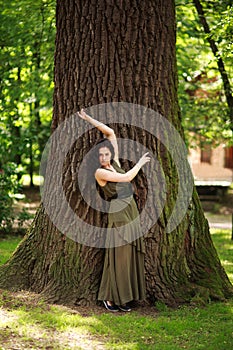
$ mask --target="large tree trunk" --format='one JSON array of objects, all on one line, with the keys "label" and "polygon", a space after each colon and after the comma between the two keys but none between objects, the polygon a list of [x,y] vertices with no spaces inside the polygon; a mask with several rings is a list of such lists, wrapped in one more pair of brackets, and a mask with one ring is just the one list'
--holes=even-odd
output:
[{"label": "large tree trunk", "polygon": [[[151,108],[167,118],[182,135],[177,96],[177,77],[175,51],[175,17],[173,0],[157,1],[144,0],[140,1],[112,1],[102,0],[96,1],[58,0],[57,9],[57,31],[55,61],[55,81],[53,130],[80,108],[113,101],[134,103]],[[114,126],[118,137],[132,139],[146,146],[156,155],[164,170],[167,196],[165,206],[159,219],[145,236],[146,250],[146,259],[145,263],[147,298],[150,302],[160,300],[172,305],[192,300],[196,295],[206,300],[210,298],[223,299],[232,295],[232,287],[221,265],[211,240],[208,226],[195,191],[191,202],[182,222],[169,234],[165,228],[176,201],[179,179],[175,166],[167,149],[159,139],[153,136],[153,121],[149,119],[151,134],[137,127],[125,127]],[[12,289],[28,289],[40,293],[50,301],[65,303],[87,303],[96,301],[103,263],[104,249],[86,246],[74,241],[54,228],[42,204],[29,232],[7,264],[0,269],[0,287]],[[100,214],[86,205],[71,179],[76,178],[75,169],[94,141],[100,135],[95,131],[90,131],[75,143],[67,156],[63,169],[63,183],[67,198],[78,215],[90,223],[100,225],[107,222]],[[142,173],[136,180],[139,209],[143,208],[147,196],[140,183],[145,180]],[[155,188],[155,197],[159,200],[160,188]],[[57,196],[55,190],[50,196]],[[124,161],[126,168],[129,162]],[[109,118],[110,124],[115,122]]]}]

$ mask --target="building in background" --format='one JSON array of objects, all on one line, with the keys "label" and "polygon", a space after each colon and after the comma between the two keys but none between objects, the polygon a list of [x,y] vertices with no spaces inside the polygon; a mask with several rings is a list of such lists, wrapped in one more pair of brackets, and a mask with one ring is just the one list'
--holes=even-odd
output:
[{"label": "building in background", "polygon": [[216,195],[220,196],[224,195],[229,187],[233,182],[233,147],[225,147],[224,145],[220,145],[217,147],[212,147],[208,144],[201,148],[189,149],[189,160],[192,171],[194,176],[195,184],[200,195]]}]

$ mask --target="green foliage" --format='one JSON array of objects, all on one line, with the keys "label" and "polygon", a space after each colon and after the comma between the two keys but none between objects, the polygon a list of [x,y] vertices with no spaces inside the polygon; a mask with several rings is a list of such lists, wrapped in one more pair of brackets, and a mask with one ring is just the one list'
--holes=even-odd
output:
[{"label": "green foliage", "polygon": [[[177,61],[179,81],[179,87],[178,94],[182,117],[182,121],[187,139],[189,144],[197,144],[204,139],[208,142],[217,145],[221,143],[231,144],[232,140],[232,133],[230,127],[230,118],[220,73],[219,73],[215,57],[214,57],[202,28],[199,23],[198,17],[193,4],[185,0],[176,0],[177,26]],[[233,23],[232,16],[232,8],[228,7],[228,2],[220,1],[216,3],[211,1],[206,2],[202,1],[211,31],[211,36],[216,42],[219,48],[219,52],[224,60],[225,66],[230,80],[232,83],[232,34]]]},{"label": "green foliage", "polygon": [[8,231],[12,226],[15,217],[13,213],[13,202],[14,194],[18,193],[19,188],[19,184],[17,176],[17,165],[14,163],[7,163],[7,165],[4,165],[2,169],[0,169],[0,229]]},{"label": "green foliage", "polygon": [[6,140],[1,145],[0,164],[4,164],[8,161],[23,165],[26,171],[31,173],[38,169],[40,156],[49,135],[49,125],[51,120],[52,108],[53,78],[53,61],[55,30],[55,1],[45,0],[28,0],[12,1],[8,2],[0,0],[1,9],[0,20],[0,42],[1,46],[0,57],[1,64],[0,69],[0,77],[1,75],[0,88],[1,133],[0,138]]},{"label": "green foliage", "polygon": [[21,168],[16,164],[12,162],[8,162],[8,163],[4,165],[0,170],[0,228],[1,232],[9,232],[12,230],[13,224],[17,222],[17,229],[21,229],[25,221],[31,219],[32,217],[25,208],[16,214],[14,210],[14,202],[20,194],[21,188],[19,179],[21,176]]},{"label": "green foliage", "polygon": [[224,58],[224,61],[229,63],[229,67],[228,68],[230,69],[232,61],[233,43],[233,7],[229,4],[225,10],[224,9],[219,13],[218,11],[218,17],[216,23],[212,26],[211,33],[212,38],[217,42],[219,50],[219,52],[222,58]]}]

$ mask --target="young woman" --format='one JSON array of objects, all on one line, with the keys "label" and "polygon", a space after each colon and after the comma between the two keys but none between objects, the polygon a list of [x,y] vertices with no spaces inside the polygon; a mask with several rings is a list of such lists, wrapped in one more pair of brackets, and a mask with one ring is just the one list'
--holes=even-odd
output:
[{"label": "young woman", "polygon": [[[107,310],[114,312],[121,310],[124,311],[132,311],[127,304],[131,301],[136,300],[143,300],[145,296],[144,253],[145,255],[144,242],[140,234],[139,213],[133,195],[131,182],[143,166],[151,160],[147,152],[139,160],[133,168],[126,172],[121,167],[118,156],[118,146],[116,136],[113,129],[89,116],[83,109],[78,114],[81,118],[94,126],[104,134],[105,138],[99,141],[96,146],[99,162],[99,167],[95,173],[95,179],[110,202],[110,209],[108,215],[108,227],[119,229],[119,234],[124,241],[123,245],[105,249],[105,258],[101,281],[98,294],[98,300],[102,300]],[[132,241],[130,237],[141,237]]]}]

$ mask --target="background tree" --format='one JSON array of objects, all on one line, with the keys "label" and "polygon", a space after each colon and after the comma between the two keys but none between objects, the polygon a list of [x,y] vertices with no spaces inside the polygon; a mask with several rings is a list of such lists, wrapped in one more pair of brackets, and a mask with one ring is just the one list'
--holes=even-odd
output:
[{"label": "background tree", "polygon": [[[230,87],[228,95],[230,94],[232,79],[232,41],[231,37],[232,27],[232,20],[230,4],[226,1],[212,2],[210,1],[203,3],[205,12],[208,17],[209,29],[208,36],[204,31],[194,4],[186,1],[176,1],[178,38],[177,39],[177,56],[179,79],[179,100],[182,112],[182,122],[185,132],[187,141],[193,145],[198,144],[199,146],[200,137],[213,145],[217,145],[221,143],[230,145],[232,141],[231,122],[231,116],[229,104],[227,102],[223,81],[219,68],[218,59],[224,67],[224,76],[228,80],[227,85]],[[218,52],[212,53],[208,40],[211,39],[212,44],[218,47]]]},{"label": "background tree", "polygon": [[[229,114],[232,126],[232,131],[233,129],[233,98],[231,85],[227,74],[226,68],[217,45],[214,39],[213,39],[209,25],[207,21],[203,7],[200,1],[198,0],[193,0],[193,2],[197,11],[200,21],[202,25],[208,41],[212,51],[215,57],[222,80],[225,94],[227,103],[229,110]],[[229,5],[230,7],[230,3],[229,1]]]},{"label": "background tree", "polygon": [[21,0],[20,2],[14,1],[7,3],[1,0],[1,11],[0,38],[1,51],[0,56],[1,64],[0,68],[1,78],[0,104],[1,114],[1,127],[4,132],[4,138],[8,138],[7,147],[0,156],[0,166],[9,162],[15,162],[19,167],[21,172],[26,172],[30,174],[31,185],[33,185],[33,173],[38,170],[40,153],[43,149],[49,134],[49,125],[52,112],[53,70],[53,62],[55,29],[54,20],[55,9],[54,2],[49,0],[43,1],[42,0],[30,1]]},{"label": "background tree", "polygon": [[[137,103],[157,111],[164,116],[182,133],[177,96],[177,78],[175,44],[175,1],[167,0],[162,2],[146,1],[99,1],[57,0],[57,34],[56,38],[54,112],[52,125],[53,131],[63,121],[83,106],[89,106],[112,101]],[[165,228],[175,203],[178,183],[178,175],[169,153],[158,140],[141,130],[131,127],[115,125],[117,136],[135,140],[147,146],[158,157],[165,174],[167,197],[165,207],[158,221],[145,237],[146,249],[146,271],[147,297],[149,301],[161,300],[169,304],[187,302],[197,297],[205,300],[214,299],[223,299],[232,295],[232,287],[221,265],[211,240],[208,226],[195,191],[187,213],[181,224],[171,233],[167,233]],[[103,250],[82,245],[69,239],[55,228],[41,205],[29,232],[10,260],[0,270],[0,287],[12,289],[28,289],[41,293],[50,301],[68,303],[88,303],[96,301],[103,261]],[[77,141],[67,156],[64,166],[63,183],[67,199],[80,217],[84,216],[96,225],[102,224],[102,216],[85,205],[72,179],[76,178],[75,167],[90,148],[88,140],[97,138],[96,130]],[[137,180],[138,189],[143,178],[143,174]],[[140,210],[143,203],[139,202]]]},{"label": "background tree", "polygon": [[[30,186],[34,185],[33,177],[38,171],[41,154],[50,132],[50,123],[52,112],[53,66],[55,27],[54,21],[55,5],[54,1],[43,0],[29,1],[22,0],[8,2],[0,1],[1,8],[0,19],[0,43],[1,47],[0,56],[0,109],[1,113],[0,126],[0,162],[1,180],[0,203],[1,210],[0,219],[0,228],[10,232],[16,215],[13,210],[14,197],[20,191],[20,186],[24,180],[23,174],[30,174]],[[28,217],[25,212],[24,218]]]}]

